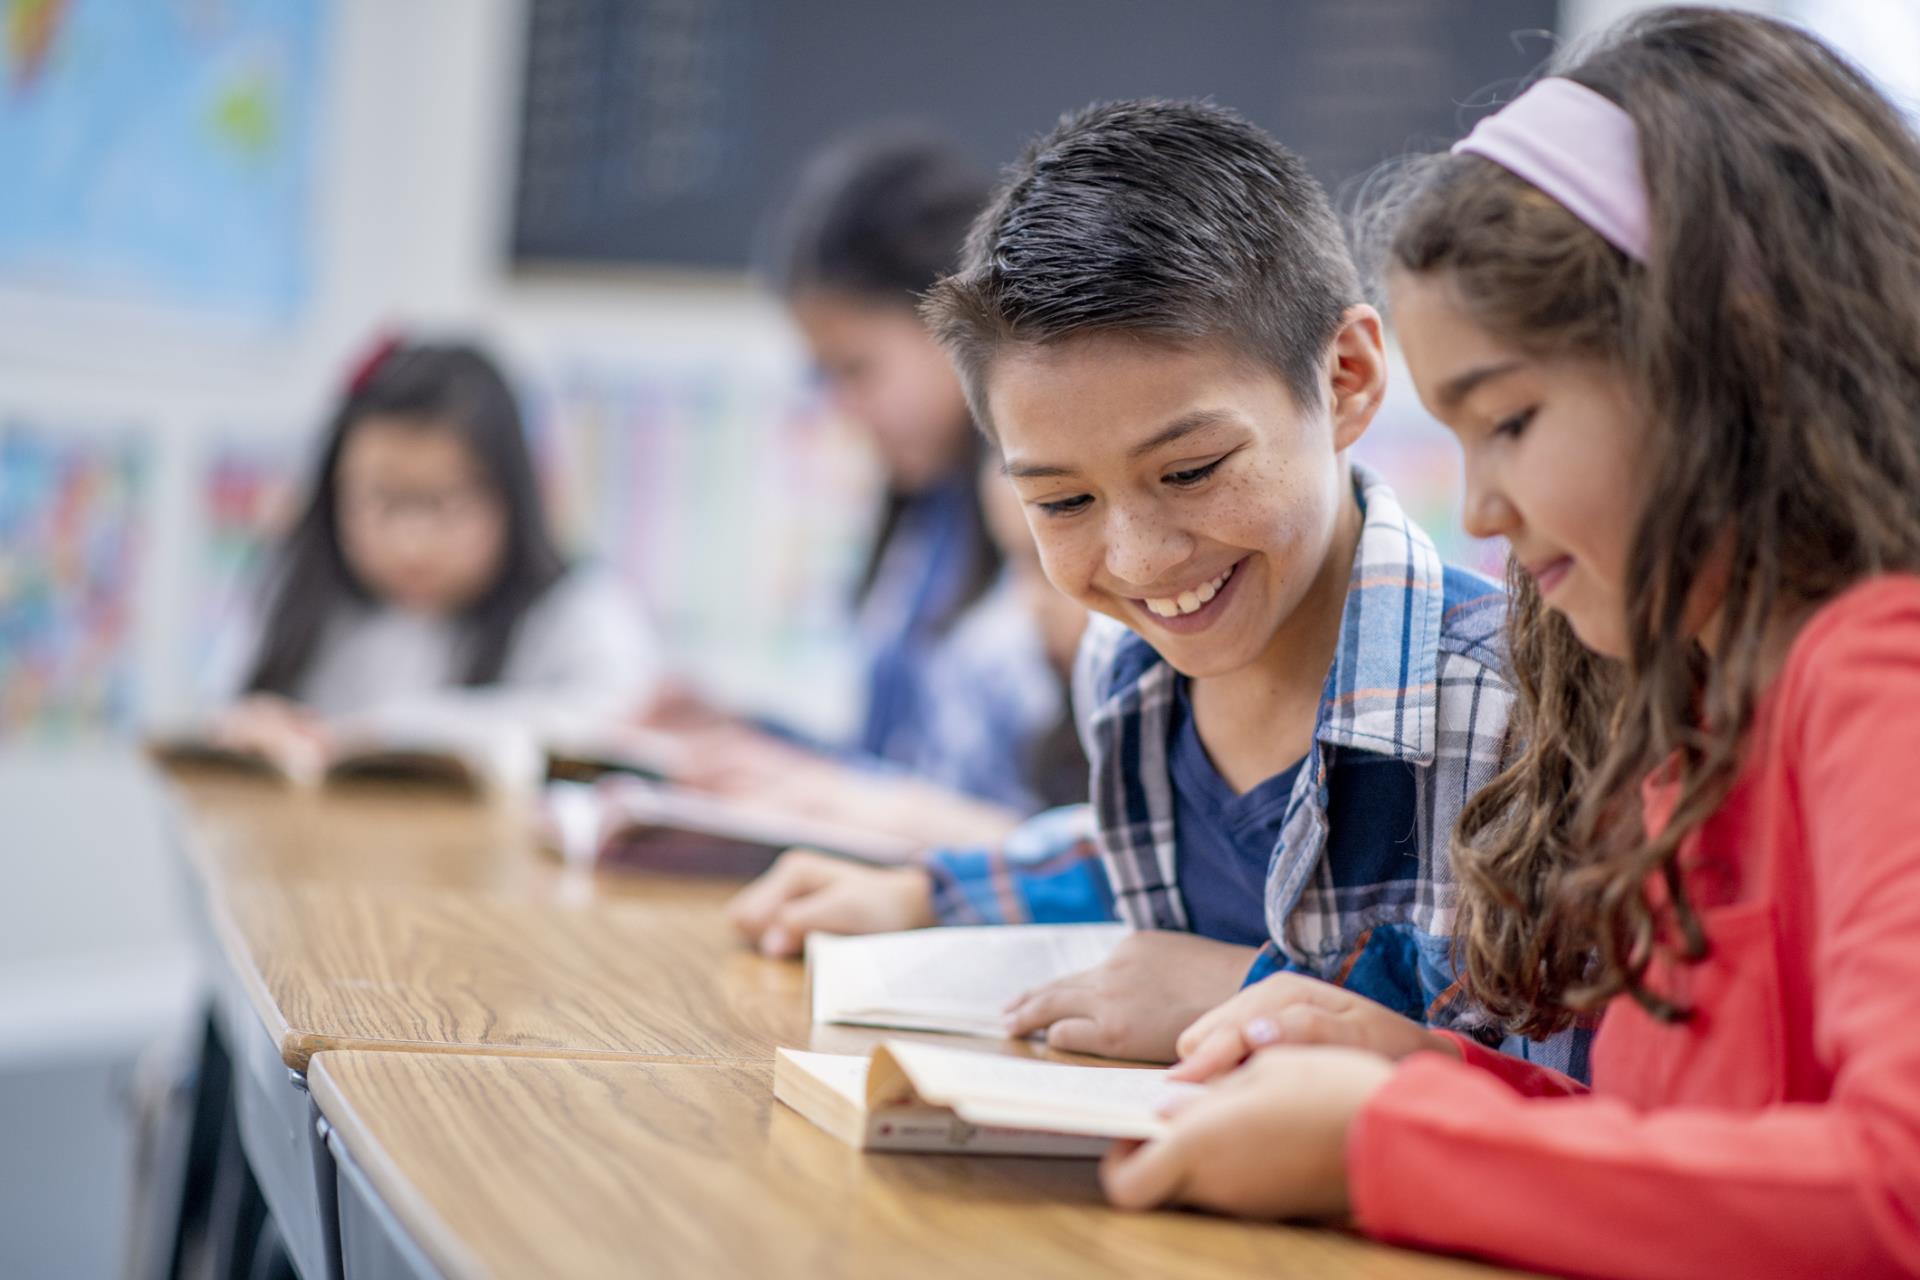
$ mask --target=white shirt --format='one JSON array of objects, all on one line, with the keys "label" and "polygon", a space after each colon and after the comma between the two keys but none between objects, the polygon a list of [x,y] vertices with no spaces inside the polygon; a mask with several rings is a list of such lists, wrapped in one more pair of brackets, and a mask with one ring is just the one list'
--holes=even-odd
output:
[{"label": "white shirt", "polygon": [[[565,732],[627,714],[645,696],[659,675],[657,646],[637,604],[612,575],[595,569],[571,569],[532,604],[519,622],[497,684],[475,687],[462,684],[466,631],[456,620],[384,606],[352,606],[331,617],[294,697],[327,718],[379,713],[384,717],[420,703],[441,710],[494,714],[539,731]],[[251,616],[221,648],[213,685],[224,702],[237,698],[256,658],[262,619]]]}]

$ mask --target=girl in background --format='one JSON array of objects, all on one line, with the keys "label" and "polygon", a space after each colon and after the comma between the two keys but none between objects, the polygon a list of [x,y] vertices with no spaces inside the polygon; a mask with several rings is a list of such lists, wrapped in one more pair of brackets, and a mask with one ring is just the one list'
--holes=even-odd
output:
[{"label": "girl in background", "polygon": [[615,715],[650,686],[654,649],[636,608],[608,576],[566,564],[549,531],[515,396],[492,360],[471,346],[388,342],[365,359],[334,411],[306,505],[279,548],[243,634],[229,643],[223,684],[233,703],[216,723],[219,737],[290,761],[323,757],[330,720],[373,713],[404,717],[410,708],[451,707],[510,719],[529,728],[565,727]]},{"label": "girl in background", "polygon": [[[1087,797],[1089,767],[1070,713],[1068,685],[1087,613],[1047,582],[1018,500],[994,460],[982,464],[979,482],[984,515],[1005,565],[993,589],[962,616],[926,660],[925,739],[910,771],[859,769],[832,757],[789,750],[742,794],[798,813],[888,832],[932,846],[999,843],[1024,817],[1045,808],[1081,804]],[[839,864],[827,855],[798,851],[788,856],[813,866]],[[982,801],[981,796],[1003,797],[1001,804]]]},{"label": "girl in background", "polygon": [[855,746],[860,753],[911,766],[922,747],[927,659],[959,615],[988,592],[1000,562],[982,518],[976,480],[981,447],[955,373],[915,312],[918,297],[953,266],[970,221],[986,201],[989,177],[980,167],[938,142],[904,135],[855,138],[823,153],[808,168],[777,239],[774,278],[838,410],[871,440],[885,473],[886,492],[877,529],[859,579],[855,626],[864,650],[867,704]]},{"label": "girl in background", "polygon": [[[775,239],[772,275],[839,411],[870,440],[882,464],[887,490],[855,595],[855,630],[863,653],[865,710],[857,738],[830,757],[772,733],[734,723],[683,695],[648,717],[663,727],[697,727],[684,780],[730,794],[770,798],[858,824],[874,823],[932,841],[991,839],[1037,808],[1084,798],[1085,779],[1067,711],[1063,678],[1043,636],[1060,648],[1060,602],[1037,596],[1018,565],[1003,574],[1009,553],[990,529],[982,498],[1005,483],[987,464],[955,372],[915,311],[920,295],[955,265],[968,226],[987,198],[989,175],[944,143],[911,133],[856,136],[821,154],[807,169]],[[1025,562],[1034,559],[1024,521],[1007,531]],[[1078,610],[1063,625],[1077,638]]]},{"label": "girl in background", "polygon": [[1406,360],[1426,405],[1456,433],[1465,454],[1470,532],[1509,539],[1515,594],[1510,630],[1525,752],[1463,811],[1455,847],[1467,988],[1517,1030],[1540,1035],[1598,1013],[1591,1090],[1470,1041],[1424,1030],[1344,993],[1297,978],[1258,983],[1187,1031],[1181,1076],[1203,1078],[1263,1050],[1176,1116],[1167,1138],[1111,1156],[1103,1174],[1111,1197],[1129,1207],[1175,1201],[1265,1217],[1345,1216],[1376,1236],[1542,1270],[1616,1276],[1920,1274],[1920,659],[1920,145],[1899,113],[1853,68],[1794,26],[1728,11],[1674,8],[1633,19],[1596,52],[1534,86],[1448,155],[1416,167],[1384,211],[1387,280]]},{"label": "girl in background", "polygon": [[997,451],[981,464],[978,482],[983,515],[1004,566],[994,587],[955,624],[928,664],[928,745],[916,765],[919,774],[970,794],[1013,797],[1021,815],[1086,800],[1089,766],[1073,722],[1068,695],[1074,661],[1087,621],[1086,610],[1047,581],[1019,499],[1001,470]]}]

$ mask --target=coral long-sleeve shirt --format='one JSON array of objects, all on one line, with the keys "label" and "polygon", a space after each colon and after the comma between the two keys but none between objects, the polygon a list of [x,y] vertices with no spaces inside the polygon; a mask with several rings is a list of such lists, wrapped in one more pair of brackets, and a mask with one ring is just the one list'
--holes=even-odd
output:
[{"label": "coral long-sleeve shirt", "polygon": [[[1802,629],[1776,682],[1758,709],[1747,763],[1731,795],[1682,850],[1690,899],[1701,913],[1711,952],[1699,965],[1660,965],[1650,975],[1653,989],[1678,996],[1694,1013],[1684,1024],[1660,1024],[1625,997],[1605,1009],[1593,1053],[1593,1091],[1482,1049],[1461,1063],[1428,1053],[1406,1061],[1364,1110],[1349,1139],[1349,1175],[1356,1216],[1365,1231],[1385,1239],[1563,1273],[1627,1277],[1920,1275],[1920,577],[1888,576],[1860,585],[1819,610]],[[1673,797],[1649,786],[1648,823],[1662,822]]]}]

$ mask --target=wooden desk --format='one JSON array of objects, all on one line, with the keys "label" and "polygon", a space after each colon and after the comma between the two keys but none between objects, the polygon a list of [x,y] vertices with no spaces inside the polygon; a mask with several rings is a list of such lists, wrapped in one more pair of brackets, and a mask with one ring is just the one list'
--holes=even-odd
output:
[{"label": "wooden desk", "polygon": [[[189,855],[198,870],[219,966],[273,1041],[286,1067],[298,1070],[321,1048],[357,1048],[574,1057],[666,1057],[768,1060],[777,1044],[861,1053],[882,1035],[865,1029],[810,1026],[801,965],[765,960],[750,952],[725,923],[721,910],[739,883],[715,878],[628,873],[597,874],[562,867],[532,847],[520,814],[434,796],[318,795],[238,782],[223,791],[188,791]],[[1092,1062],[1030,1046],[994,1043],[1003,1052]]]},{"label": "wooden desk", "polygon": [[244,881],[348,883],[489,891],[530,900],[580,904],[589,900],[638,898],[650,902],[683,901],[707,906],[724,901],[738,886],[737,882],[698,876],[596,872],[568,867],[536,846],[527,805],[509,800],[475,801],[428,789],[374,784],[309,790],[216,772],[177,770],[164,775],[175,806],[184,860],[203,885],[217,888]]},{"label": "wooden desk", "polygon": [[[1104,1208],[1088,1163],[858,1155],[771,1101],[770,1056],[778,1043],[860,1053],[883,1033],[808,1025],[800,966],[760,960],[734,940],[718,910],[736,885],[692,877],[600,876],[569,871],[533,848],[523,816],[509,808],[376,790],[306,794],[246,782],[181,780],[185,843],[223,976],[223,1022],[233,1039],[242,1144],[305,1275],[339,1276],[343,1230],[369,1232],[362,1209],[400,1228],[427,1270],[458,1274],[772,1274],[1083,1275],[1092,1270],[1144,1275],[1461,1276],[1483,1269],[1380,1249],[1335,1233],[1252,1226],[1186,1215],[1121,1216]],[[1027,1045],[978,1045],[1029,1054]]]},{"label": "wooden desk", "polygon": [[[547,1057],[769,1062],[780,1045],[856,1054],[889,1036],[953,1045],[959,1038],[810,1024],[802,965],[760,958],[739,941],[711,903],[650,903],[637,896],[570,907],[497,895],[393,887],[257,883],[237,885],[213,905],[223,953],[238,987],[289,1069],[303,1072],[313,1054],[333,1048]],[[1113,1063],[1025,1042],[967,1040],[982,1050],[1070,1062]]]},{"label": "wooden desk", "polygon": [[328,1048],[482,1052],[559,1057],[660,1057],[767,1060],[777,1044],[806,1044],[808,1029],[801,967],[762,960],[740,945],[716,910],[725,890],[716,885],[703,905],[683,897],[667,902],[589,900],[579,908],[501,895],[406,887],[259,883],[236,884],[213,902],[215,926],[235,975],[289,1068],[302,1071],[312,1053]]},{"label": "wooden desk", "polygon": [[806,1023],[799,968],[760,961],[734,941],[718,910],[738,885],[710,878],[596,873],[566,867],[534,847],[524,809],[378,787],[307,792],[253,781],[175,776],[180,836],[204,943],[218,981],[216,1022],[234,1063],[233,1105],[241,1145],[300,1271],[312,1280],[339,1275],[335,1176],[302,1075],[311,1052],[328,1044],[405,1050],[766,1059],[777,1042],[804,1043]]},{"label": "wooden desk", "polygon": [[[769,1065],[566,1061],[474,1056],[325,1052],[313,1059],[310,1087],[341,1148],[421,1254],[447,1276],[786,1276],[1161,1276],[1456,1277],[1496,1274],[1471,1264],[1390,1250],[1331,1231],[1245,1224],[1188,1214],[1122,1215],[1103,1206],[1091,1161],[860,1155],[772,1101]],[[349,1195],[341,1202],[350,1278],[369,1220]]]}]

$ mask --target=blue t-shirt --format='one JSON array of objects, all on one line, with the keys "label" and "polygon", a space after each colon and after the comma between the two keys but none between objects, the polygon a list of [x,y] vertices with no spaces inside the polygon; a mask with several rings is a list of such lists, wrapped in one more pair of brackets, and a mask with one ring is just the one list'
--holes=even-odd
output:
[{"label": "blue t-shirt", "polygon": [[1210,760],[1199,737],[1192,712],[1187,678],[1179,677],[1171,718],[1169,768],[1174,790],[1178,880],[1193,931],[1198,935],[1256,948],[1269,939],[1264,916],[1264,887],[1272,852],[1277,845],[1287,804],[1302,762],[1297,762],[1243,794],[1237,793]]},{"label": "blue t-shirt", "polygon": [[[1169,772],[1173,783],[1179,886],[1194,933],[1238,945],[1262,946],[1270,937],[1265,918],[1265,890],[1271,862],[1301,761],[1239,795],[1207,757],[1194,721],[1187,678],[1178,678],[1169,731]],[[1417,797],[1415,769],[1406,762],[1361,751],[1334,748],[1328,773],[1328,864],[1337,891],[1363,894],[1395,881],[1395,861],[1419,856]]]}]

